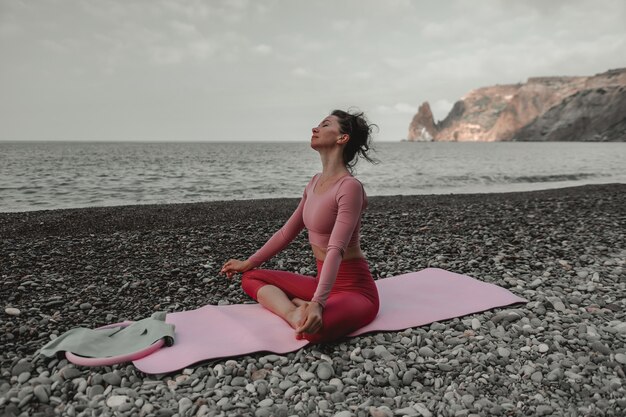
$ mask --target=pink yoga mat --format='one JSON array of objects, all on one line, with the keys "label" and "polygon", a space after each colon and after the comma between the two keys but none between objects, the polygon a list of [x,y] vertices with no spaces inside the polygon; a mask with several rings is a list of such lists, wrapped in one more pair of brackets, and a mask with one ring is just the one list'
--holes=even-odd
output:
[{"label": "pink yoga mat", "polygon": [[[175,342],[173,346],[163,348],[141,359],[132,362],[142,372],[153,374],[172,372],[204,360],[241,355],[261,351],[267,351],[281,354],[294,351],[308,344],[307,340],[297,340],[292,328],[280,318],[258,304],[242,304],[221,306],[208,305],[195,310],[167,314],[166,322],[175,324]],[[480,281],[465,275],[458,274],[435,268],[430,268],[420,271],[387,278],[376,281],[380,299],[380,308],[377,318],[371,323],[349,335],[355,336],[369,332],[385,330],[389,331],[410,328],[503,306],[528,301],[498,286]]]}]

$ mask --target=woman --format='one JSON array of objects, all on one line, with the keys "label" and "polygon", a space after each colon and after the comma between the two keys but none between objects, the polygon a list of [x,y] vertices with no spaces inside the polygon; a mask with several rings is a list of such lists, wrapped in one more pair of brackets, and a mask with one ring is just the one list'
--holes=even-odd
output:
[{"label": "woman", "polygon": [[[379,307],[378,292],[359,244],[359,235],[361,214],[367,205],[367,199],[361,183],[351,175],[351,169],[356,163],[359,154],[370,162],[375,162],[367,155],[373,125],[368,125],[363,113],[354,114],[339,110],[335,110],[312,130],[311,147],[320,153],[323,170],[309,181],[299,205],[286,224],[271,237],[263,247],[245,261],[230,259],[225,263],[220,272],[230,278],[236,273],[242,272],[242,289],[262,305],[288,322],[295,330],[297,339],[303,338],[315,343],[336,340],[369,323],[376,317]],[[287,246],[305,226],[308,230],[311,246],[317,261],[317,276],[313,277],[282,271],[255,269]]]}]

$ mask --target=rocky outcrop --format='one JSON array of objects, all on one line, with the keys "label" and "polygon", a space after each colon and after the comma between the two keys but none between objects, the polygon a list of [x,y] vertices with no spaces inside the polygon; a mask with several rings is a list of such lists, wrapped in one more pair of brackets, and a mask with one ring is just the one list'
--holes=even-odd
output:
[{"label": "rocky outcrop", "polygon": [[626,141],[626,87],[608,87],[584,90],[565,98],[562,102],[555,106],[515,133],[513,140],[524,141]]},{"label": "rocky outcrop", "polygon": [[624,105],[626,86],[626,68],[610,71],[590,77],[530,77],[526,83],[485,87],[474,90],[455,103],[451,111],[443,121],[435,123],[427,101],[422,105],[409,126],[408,140],[461,141],[514,141],[584,140],[623,141],[626,122],[626,113]]},{"label": "rocky outcrop", "polygon": [[420,106],[409,127],[409,131],[407,139],[410,141],[432,141],[437,132],[435,126],[433,115],[429,103],[425,102]]}]

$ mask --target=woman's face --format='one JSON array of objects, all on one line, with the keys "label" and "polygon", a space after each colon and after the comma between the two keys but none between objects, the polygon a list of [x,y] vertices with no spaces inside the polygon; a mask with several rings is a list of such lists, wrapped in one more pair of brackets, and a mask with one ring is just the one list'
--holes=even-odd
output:
[{"label": "woman's face", "polygon": [[338,119],[336,116],[330,115],[322,120],[317,127],[312,128],[311,147],[315,148],[324,147],[331,147],[335,145],[338,139],[340,139],[342,135]]}]

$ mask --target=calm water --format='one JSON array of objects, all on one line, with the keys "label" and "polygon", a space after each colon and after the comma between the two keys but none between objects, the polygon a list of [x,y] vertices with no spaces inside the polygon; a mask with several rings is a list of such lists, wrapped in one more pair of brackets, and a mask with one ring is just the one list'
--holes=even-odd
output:
[{"label": "calm water", "polygon": [[[318,154],[305,143],[69,143],[58,142],[37,143],[0,143],[0,212],[79,207],[287,197],[300,197],[304,187],[313,174],[321,170]],[[368,195],[467,193],[483,193],[540,189],[595,183],[626,182],[626,143],[399,143],[376,143],[377,152],[373,155],[381,161],[377,166],[360,160],[355,174],[365,185]]]}]

